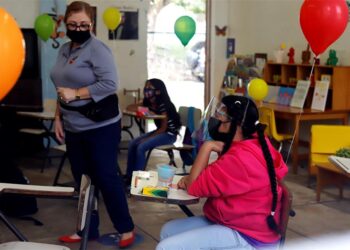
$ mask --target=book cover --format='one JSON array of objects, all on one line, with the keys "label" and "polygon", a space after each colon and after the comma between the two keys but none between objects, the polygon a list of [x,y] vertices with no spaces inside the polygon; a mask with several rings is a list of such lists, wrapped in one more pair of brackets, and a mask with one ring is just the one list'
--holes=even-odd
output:
[{"label": "book cover", "polygon": [[316,81],[312,101],[311,109],[319,110],[324,111],[325,109],[328,92],[330,82],[328,81]]},{"label": "book cover", "polygon": [[278,94],[278,96],[277,103],[281,105],[286,105],[286,106],[290,105],[291,100],[295,90],[294,88],[286,87],[280,87]]},{"label": "book cover", "polygon": [[263,101],[269,103],[277,103],[278,95],[280,87],[279,86],[275,86],[269,85],[268,88],[268,94]]},{"label": "book cover", "polygon": [[341,157],[333,155],[331,156],[329,156],[329,161],[333,163],[335,165],[343,170],[347,173],[350,173],[350,158]]},{"label": "book cover", "polygon": [[310,81],[303,80],[299,80],[297,83],[290,105],[290,106],[299,108],[303,108],[308,92],[310,85]]}]

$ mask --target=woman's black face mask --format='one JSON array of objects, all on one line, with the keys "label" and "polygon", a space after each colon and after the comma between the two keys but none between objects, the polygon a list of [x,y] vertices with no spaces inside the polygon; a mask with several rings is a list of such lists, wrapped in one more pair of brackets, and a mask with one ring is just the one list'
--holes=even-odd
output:
[{"label": "woman's black face mask", "polygon": [[144,94],[145,98],[150,99],[155,96],[155,89],[149,88],[144,88]]},{"label": "woman's black face mask", "polygon": [[[226,133],[219,132],[219,128],[220,126],[223,122],[220,120],[216,118],[212,117],[210,117],[208,123],[208,131],[210,136],[213,140],[225,142],[227,141],[228,134]],[[228,122],[230,122],[229,120]]]},{"label": "woman's black face mask", "polygon": [[80,44],[82,44],[88,40],[91,36],[90,30],[85,31],[81,31],[71,30],[68,29],[66,35],[70,38],[72,42]]}]

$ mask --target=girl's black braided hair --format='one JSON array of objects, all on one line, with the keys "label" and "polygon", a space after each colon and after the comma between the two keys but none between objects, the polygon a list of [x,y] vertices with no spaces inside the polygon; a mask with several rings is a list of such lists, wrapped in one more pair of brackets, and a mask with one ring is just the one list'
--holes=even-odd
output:
[{"label": "girl's black braided hair", "polygon": [[278,233],[279,233],[278,227],[274,218],[274,215],[276,210],[278,197],[277,188],[277,182],[274,164],[271,153],[270,152],[264,134],[264,126],[259,123],[259,113],[257,108],[254,102],[247,97],[230,95],[222,98],[222,102],[227,108],[227,114],[231,116],[232,118],[229,137],[230,139],[229,143],[225,143],[223,153],[225,153],[229,148],[234,137],[236,130],[238,124],[242,127],[242,131],[244,138],[252,138],[253,133],[257,132],[259,142],[261,146],[263,153],[267,166],[273,197],[271,209],[271,213],[267,217],[267,223],[270,229]]}]

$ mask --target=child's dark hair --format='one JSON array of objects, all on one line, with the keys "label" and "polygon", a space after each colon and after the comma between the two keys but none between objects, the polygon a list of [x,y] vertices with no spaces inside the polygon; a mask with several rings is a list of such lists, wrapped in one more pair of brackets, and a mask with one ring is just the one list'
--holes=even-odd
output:
[{"label": "child's dark hair", "polygon": [[[155,78],[154,78],[146,80],[146,84],[148,81],[155,89],[155,91],[159,91],[161,93],[155,95],[156,104],[159,105],[163,103],[165,106],[166,111],[170,117],[174,118],[174,124],[180,128],[181,124],[180,117],[173,103],[172,103],[167,91],[166,87],[163,81],[159,79]],[[151,107],[151,103],[149,99],[145,98],[143,100],[143,105],[147,107]]]},{"label": "child's dark hair", "polygon": [[[237,125],[240,125],[242,128],[242,133],[245,138],[252,138],[253,133],[257,132],[259,142],[261,146],[263,153],[267,166],[273,197],[271,209],[271,213],[267,217],[267,221],[269,228],[278,233],[279,233],[278,227],[274,218],[274,215],[276,210],[278,198],[277,187],[277,182],[274,164],[268,145],[265,138],[264,131],[265,127],[259,123],[259,113],[257,108],[254,102],[248,98],[240,96],[234,96],[232,95],[223,97],[222,101],[227,108],[227,112],[232,118],[231,126],[230,130],[235,133]],[[233,140],[234,134],[228,136]],[[227,146],[225,145],[228,151],[229,145]]]}]

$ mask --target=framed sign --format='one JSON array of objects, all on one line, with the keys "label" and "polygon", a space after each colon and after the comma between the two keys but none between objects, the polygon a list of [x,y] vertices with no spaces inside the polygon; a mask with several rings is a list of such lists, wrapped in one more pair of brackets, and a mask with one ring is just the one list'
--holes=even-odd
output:
[{"label": "framed sign", "polygon": [[108,39],[111,40],[138,40],[139,38],[139,13],[138,9],[130,8],[123,8],[125,9],[120,8],[121,17],[121,21],[118,27],[113,31],[109,31],[108,35]]},{"label": "framed sign", "polygon": [[255,61],[255,64],[258,69],[260,73],[261,75],[262,73],[264,68],[267,61],[267,54],[265,53],[255,53],[254,57]]}]

